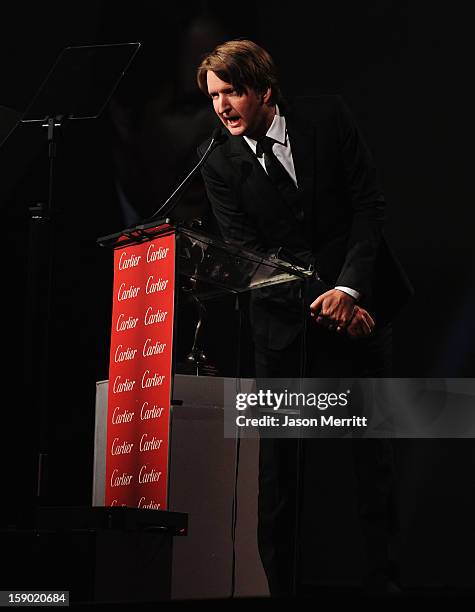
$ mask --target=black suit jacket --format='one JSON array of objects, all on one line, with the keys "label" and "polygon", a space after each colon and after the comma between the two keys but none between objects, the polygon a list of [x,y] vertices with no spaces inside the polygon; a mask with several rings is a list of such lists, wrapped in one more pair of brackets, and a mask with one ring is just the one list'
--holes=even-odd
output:
[{"label": "black suit jacket", "polygon": [[[298,100],[285,116],[298,185],[298,194],[290,204],[284,200],[243,138],[228,135],[227,139],[212,152],[202,170],[208,196],[224,239],[236,245],[262,252],[274,252],[280,249],[305,266],[313,263],[326,287],[341,285],[353,288],[361,293],[361,302],[380,324],[390,320],[412,292],[411,286],[384,238],[385,200],[378,183],[372,158],[347,108],[339,96],[323,96]],[[255,339],[269,348],[283,348],[296,337],[302,326],[302,310],[295,288],[289,286],[261,291],[254,296]],[[311,289],[307,300],[312,301],[325,287],[316,283]],[[198,154],[203,154],[209,140],[199,147]]]}]

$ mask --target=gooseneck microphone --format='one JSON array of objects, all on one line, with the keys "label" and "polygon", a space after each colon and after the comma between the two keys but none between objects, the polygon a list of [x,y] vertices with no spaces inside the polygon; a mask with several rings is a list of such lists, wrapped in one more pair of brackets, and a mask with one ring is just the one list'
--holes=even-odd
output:
[{"label": "gooseneck microphone", "polygon": [[[204,163],[212,151],[226,140],[227,136],[223,131],[221,126],[217,126],[212,133],[211,140],[205,152],[198,162],[168,198],[145,222],[149,222],[155,219],[160,214],[164,212],[168,214],[173,210],[178,203],[180,195],[182,195],[191,179]],[[171,203],[171,207],[167,208]]]}]

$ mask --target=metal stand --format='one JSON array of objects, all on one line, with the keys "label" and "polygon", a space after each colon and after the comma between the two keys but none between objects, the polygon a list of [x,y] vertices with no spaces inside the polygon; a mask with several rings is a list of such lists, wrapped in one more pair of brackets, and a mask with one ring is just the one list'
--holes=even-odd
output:
[{"label": "metal stand", "polygon": [[[48,189],[47,202],[30,207],[28,258],[28,273],[26,295],[24,349],[24,370],[27,399],[29,444],[28,453],[35,456],[33,469],[28,468],[28,476],[25,480],[25,487],[29,488],[34,480],[34,488],[25,494],[27,506],[32,502],[33,510],[48,499],[47,477],[51,399],[50,388],[50,327],[52,315],[52,275],[54,256],[55,193],[54,188],[58,134],[66,121],[80,119],[95,119],[101,114],[140,46],[139,42],[130,44],[70,47],[63,50],[17,125],[18,129],[12,130],[2,144],[3,154],[7,156],[9,151],[22,151],[24,157],[30,149],[44,142],[35,126],[45,128],[48,146]],[[94,73],[96,79],[89,78]]]}]

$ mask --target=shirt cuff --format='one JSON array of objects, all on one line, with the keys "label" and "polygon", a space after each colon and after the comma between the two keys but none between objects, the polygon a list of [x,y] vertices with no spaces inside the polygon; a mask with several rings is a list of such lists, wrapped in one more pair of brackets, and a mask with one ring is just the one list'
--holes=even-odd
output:
[{"label": "shirt cuff", "polygon": [[342,291],[346,293],[352,297],[357,301],[358,301],[360,297],[360,293],[357,291],[348,287],[342,286],[337,286],[334,288]]}]

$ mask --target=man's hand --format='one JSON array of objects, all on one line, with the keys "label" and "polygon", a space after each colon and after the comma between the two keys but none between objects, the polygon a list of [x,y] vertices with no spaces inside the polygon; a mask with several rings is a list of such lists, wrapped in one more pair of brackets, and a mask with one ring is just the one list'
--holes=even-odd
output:
[{"label": "man's hand", "polygon": [[346,329],[352,319],[354,311],[356,307],[354,298],[345,292],[338,289],[332,289],[319,296],[310,306],[311,316],[315,318],[316,322],[331,331],[335,330],[340,333]]},{"label": "man's hand", "polygon": [[352,318],[346,330],[349,337],[356,339],[369,335],[372,331],[375,325],[374,321],[370,314],[365,309],[355,305],[355,310]]}]

